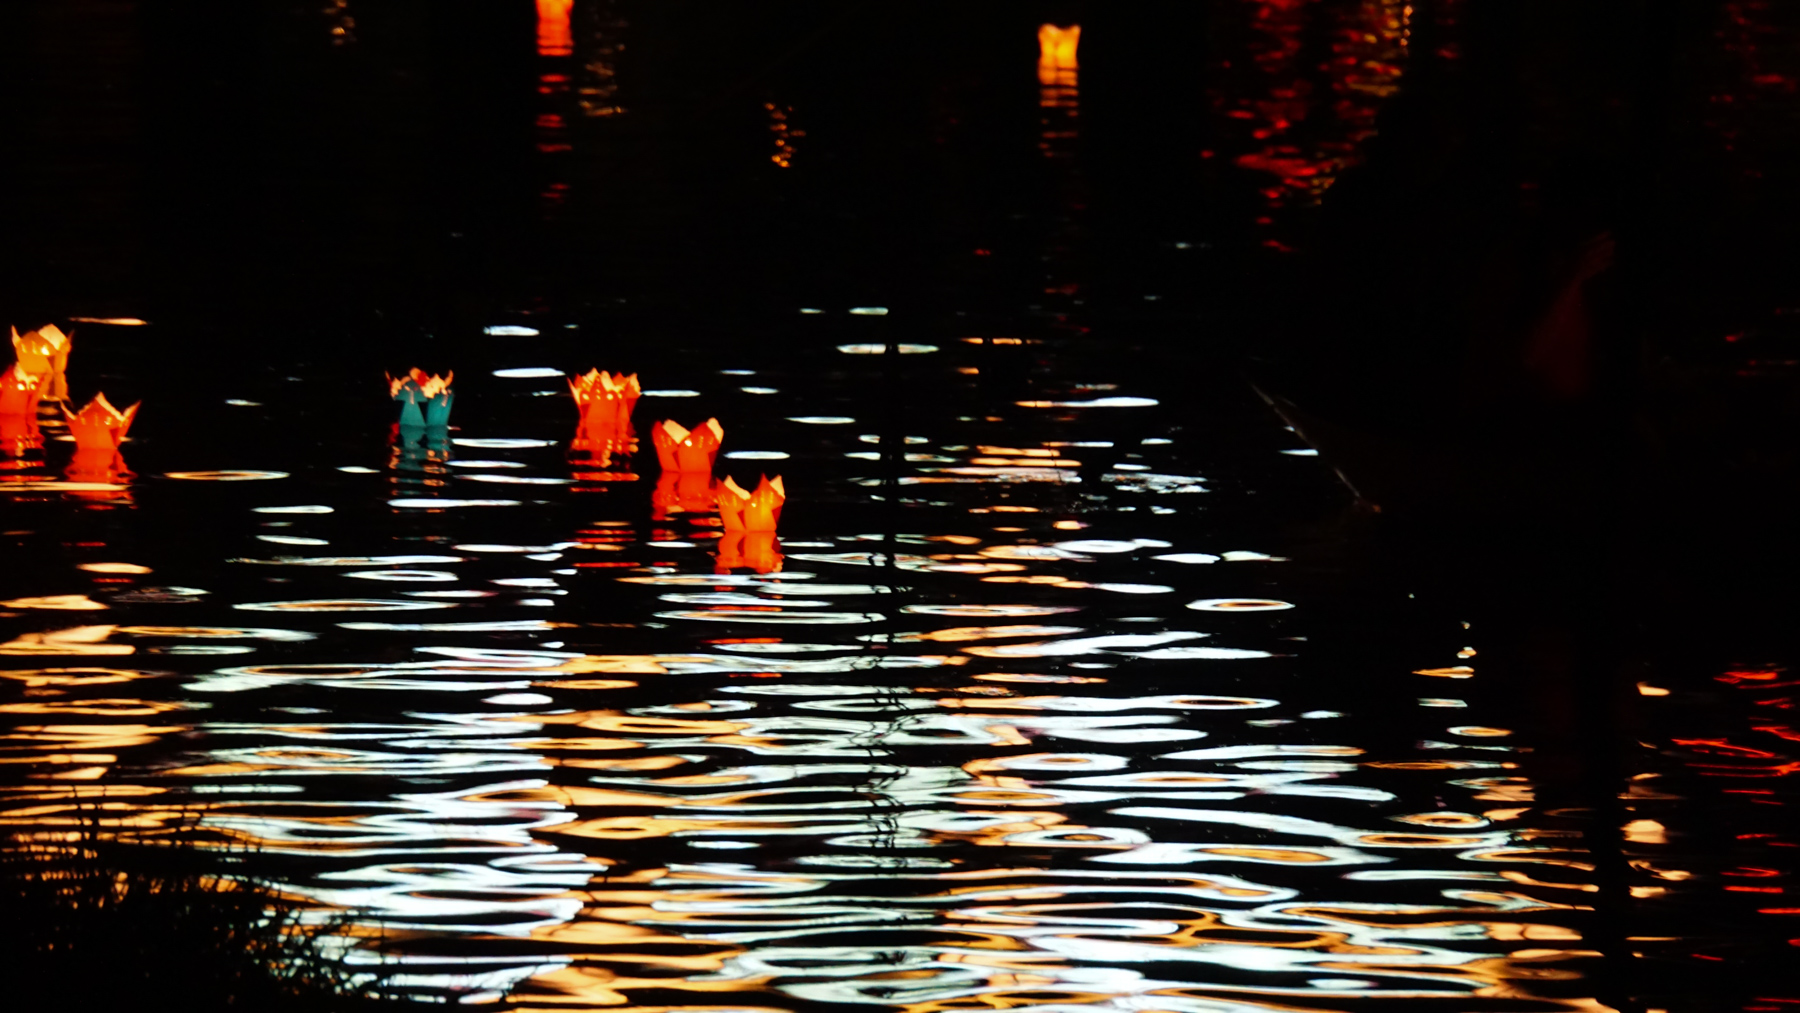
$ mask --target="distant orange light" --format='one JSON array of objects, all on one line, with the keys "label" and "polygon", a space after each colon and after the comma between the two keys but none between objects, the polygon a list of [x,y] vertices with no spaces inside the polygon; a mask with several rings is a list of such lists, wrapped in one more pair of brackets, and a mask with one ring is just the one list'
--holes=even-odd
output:
[{"label": "distant orange light", "polygon": [[1081,30],[1079,25],[1064,27],[1046,23],[1041,25],[1038,31],[1040,48],[1039,77],[1042,85],[1072,84],[1072,72],[1078,70],[1077,51]]},{"label": "distant orange light", "polygon": [[570,56],[573,52],[573,38],[571,26],[571,12],[574,0],[537,0],[538,24],[537,45],[539,54],[543,56]]},{"label": "distant orange light", "polygon": [[133,404],[122,412],[113,407],[102,392],[78,413],[72,413],[65,407],[63,411],[78,448],[82,450],[94,450],[117,451],[134,420],[141,403]]},{"label": "distant orange light", "polygon": [[746,492],[729,477],[719,486],[718,497],[720,512],[726,531],[757,531],[772,532],[776,530],[786,495],[782,479],[778,476],[772,480],[764,475],[754,492]]},{"label": "distant orange light", "polygon": [[652,440],[663,472],[689,472],[710,474],[723,439],[723,428],[715,417],[710,419],[691,431],[672,420],[664,420],[652,429]]}]

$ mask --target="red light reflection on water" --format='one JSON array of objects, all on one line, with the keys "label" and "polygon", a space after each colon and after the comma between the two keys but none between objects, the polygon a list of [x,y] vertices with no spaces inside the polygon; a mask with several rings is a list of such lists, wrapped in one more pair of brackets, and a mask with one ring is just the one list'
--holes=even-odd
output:
[{"label": "red light reflection on water", "polygon": [[[1240,126],[1230,132],[1246,137],[1252,149],[1234,158],[1238,166],[1273,178],[1259,190],[1271,212],[1316,203],[1345,169],[1359,162],[1361,146],[1375,134],[1375,119],[1382,102],[1398,90],[1409,39],[1413,6],[1400,0],[1363,0],[1359,3],[1330,5],[1314,0],[1264,0],[1253,5],[1245,28],[1251,65],[1234,74],[1230,60],[1223,65],[1232,81],[1213,95],[1214,109]],[[1311,40],[1321,21],[1326,19],[1324,53]],[[1273,218],[1262,218],[1259,224],[1274,225]]]},{"label": "red light reflection on water", "polygon": [[574,45],[571,23],[572,0],[536,0],[538,19],[537,46],[539,55],[557,57],[573,55]]}]

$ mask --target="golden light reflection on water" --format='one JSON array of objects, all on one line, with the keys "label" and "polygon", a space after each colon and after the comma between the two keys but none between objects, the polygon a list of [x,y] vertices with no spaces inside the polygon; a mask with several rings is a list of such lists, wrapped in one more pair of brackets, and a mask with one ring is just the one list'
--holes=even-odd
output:
[{"label": "golden light reflection on water", "polygon": [[[32,773],[103,791],[46,795],[40,788],[12,794],[8,825],[50,831],[97,807],[116,832],[156,832],[181,807],[148,800],[205,789],[205,825],[277,867],[285,854],[329,870],[293,881],[292,894],[349,908],[416,948],[403,981],[467,994],[510,988],[525,1005],[716,1005],[728,994],[771,1009],[794,1001],[952,1009],[974,999],[990,1005],[1141,1004],[1206,1009],[1234,996],[1257,1005],[1305,1003],[1329,995],[1527,997],[1522,983],[1574,976],[1556,965],[1588,956],[1579,933],[1554,919],[1575,908],[1522,890],[1557,893],[1593,887],[1526,874],[1514,862],[1579,870],[1585,866],[1466,813],[1404,811],[1386,818],[1438,833],[1395,832],[1354,814],[1394,797],[1389,789],[1345,782],[1359,763],[1380,767],[1355,745],[1192,744],[1218,730],[1216,718],[1280,706],[1274,699],[1217,694],[1133,694],[1098,676],[1054,677],[1094,691],[1022,694],[991,682],[973,697],[920,675],[943,669],[966,682],[970,654],[987,640],[1029,641],[1036,661],[1148,654],[1197,631],[1095,635],[1091,625],[951,626],[965,614],[1083,613],[1083,606],[946,606],[936,628],[917,628],[937,607],[909,606],[914,629],[879,634],[714,639],[710,650],[614,655],[544,649],[432,647],[414,661],[233,664],[184,678],[183,698],[207,704],[192,724],[147,723],[196,705],[117,696],[149,674],[112,668],[17,669],[13,680],[80,699],[22,699],[0,711],[13,716],[6,757]],[[820,571],[726,575],[639,564],[619,585],[653,609],[670,596],[722,595],[774,613],[823,617],[838,600],[903,595],[902,586],[834,582]],[[1433,904],[1306,901],[1292,876],[1308,868],[1469,882]],[[307,633],[225,627],[104,626],[106,646],[268,639],[308,645]],[[529,940],[543,949],[528,961],[494,957],[480,974],[433,955],[429,939]],[[333,693],[352,688],[416,703],[365,719],[331,720]],[[294,720],[209,713],[271,691],[309,703]],[[131,784],[115,784],[121,753],[166,754],[167,736],[200,734],[180,763],[138,764]],[[1022,555],[1028,566],[1086,570],[1116,545]],[[285,561],[328,584],[370,557]],[[819,565],[847,572],[875,563],[872,553],[824,554]],[[1272,979],[1250,984],[1208,983],[1208,967]],[[915,574],[975,579],[917,556]],[[1514,782],[1477,782],[1477,797],[1524,790]]]}]

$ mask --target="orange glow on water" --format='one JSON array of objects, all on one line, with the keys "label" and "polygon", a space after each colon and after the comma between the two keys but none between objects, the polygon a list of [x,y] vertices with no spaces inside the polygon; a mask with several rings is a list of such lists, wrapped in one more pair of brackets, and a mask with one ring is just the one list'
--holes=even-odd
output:
[{"label": "orange glow on water", "polygon": [[774,531],[729,531],[720,539],[716,561],[716,570],[720,573],[729,573],[736,569],[747,568],[759,574],[781,571],[784,558]]},{"label": "orange glow on water", "polygon": [[1040,83],[1047,86],[1074,83],[1074,73],[1078,68],[1077,52],[1082,28],[1078,25],[1063,27],[1047,23],[1039,26],[1040,57],[1038,70]]},{"label": "orange glow on water", "polygon": [[540,55],[554,57],[573,55],[573,37],[571,25],[571,13],[574,0],[537,0],[538,25],[537,32],[537,50]]},{"label": "orange glow on water", "polygon": [[717,509],[717,500],[715,486],[710,471],[689,472],[664,470],[652,495],[652,520],[665,521],[677,514],[705,514]]}]

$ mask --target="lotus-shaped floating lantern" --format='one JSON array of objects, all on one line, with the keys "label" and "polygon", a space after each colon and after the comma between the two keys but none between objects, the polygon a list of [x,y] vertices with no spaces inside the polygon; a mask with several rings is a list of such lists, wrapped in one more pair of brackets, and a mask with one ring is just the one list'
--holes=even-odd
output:
[{"label": "lotus-shaped floating lantern", "polygon": [[727,573],[740,568],[748,568],[758,573],[780,572],[784,560],[775,531],[728,531],[720,539],[716,556],[715,573]]},{"label": "lotus-shaped floating lantern", "polygon": [[454,371],[448,372],[442,377],[414,368],[402,377],[388,376],[391,397],[402,404],[400,423],[402,427],[447,427],[455,393],[450,389],[454,378]]},{"label": "lotus-shaped floating lantern", "polygon": [[711,474],[716,456],[722,443],[723,429],[715,417],[690,431],[673,420],[664,420],[652,429],[652,439],[662,471],[669,472]]},{"label": "lotus-shaped floating lantern", "polygon": [[712,475],[702,472],[678,472],[665,470],[659,478],[652,496],[652,520],[665,521],[675,514],[705,514],[717,508],[717,495]]},{"label": "lotus-shaped floating lantern", "polygon": [[629,441],[633,435],[630,418],[642,390],[636,374],[613,374],[591,369],[586,375],[568,379],[571,391],[581,415],[581,426],[588,439],[599,441]]},{"label": "lotus-shaped floating lantern", "polygon": [[763,475],[754,492],[746,492],[729,477],[718,488],[718,502],[725,531],[774,532],[786,497],[782,479],[778,476],[772,480]]},{"label": "lotus-shaped floating lantern", "polygon": [[78,413],[72,413],[65,407],[63,411],[78,448],[82,451],[94,450],[117,451],[134,420],[141,403],[135,403],[122,412],[116,409],[101,392]]},{"label": "lotus-shaped floating lantern", "polygon": [[15,364],[0,374],[0,416],[28,416],[35,417],[40,399],[43,394],[48,377],[44,374],[34,373],[22,368],[21,364]]},{"label": "lotus-shaped floating lantern", "polygon": [[41,397],[57,401],[68,400],[65,373],[73,335],[66,334],[53,325],[45,325],[37,330],[21,335],[15,328],[11,328],[11,337],[19,370],[39,376],[44,380],[40,393]]}]

